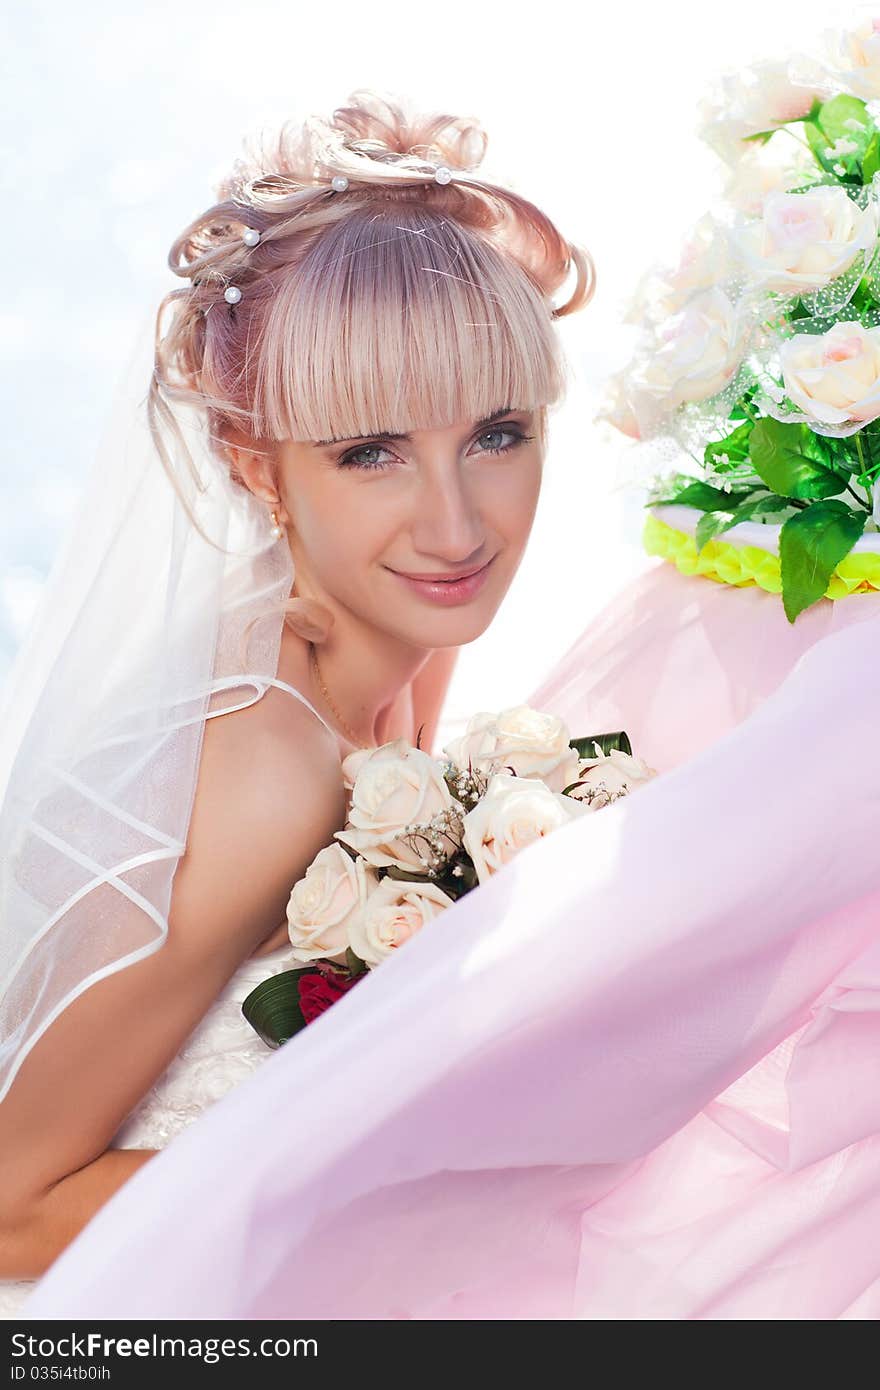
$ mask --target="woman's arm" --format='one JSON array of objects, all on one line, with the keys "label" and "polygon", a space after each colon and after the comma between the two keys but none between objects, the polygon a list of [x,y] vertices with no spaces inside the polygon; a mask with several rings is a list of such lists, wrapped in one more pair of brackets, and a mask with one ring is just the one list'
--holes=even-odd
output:
[{"label": "woman's arm", "polygon": [[120,1186],[158,1151],[150,1149],[108,1149],[101,1156],[49,1187],[38,1202],[23,1202],[10,1212],[0,1229],[0,1276],[7,1278],[29,1278],[41,1275]]},{"label": "woman's arm", "polygon": [[[117,1189],[152,1156],[155,1150],[115,1150],[109,1146],[126,1117],[164,1071],[232,974],[283,914],[291,886],[344,821],[345,797],[335,742],[308,710],[291,705],[284,740],[266,720],[245,710],[207,722],[187,848],[174,876],[168,940],[151,955],[91,985],[60,1014],[28,1054],[0,1107],[0,1278],[38,1277]],[[94,891],[95,921],[136,908],[106,884]]]},{"label": "woman's arm", "polygon": [[414,724],[414,737],[418,736],[420,726],[423,726],[420,747],[428,753],[432,753],[440,716],[459,653],[459,647],[437,648],[431,655],[412,682],[412,704]]}]

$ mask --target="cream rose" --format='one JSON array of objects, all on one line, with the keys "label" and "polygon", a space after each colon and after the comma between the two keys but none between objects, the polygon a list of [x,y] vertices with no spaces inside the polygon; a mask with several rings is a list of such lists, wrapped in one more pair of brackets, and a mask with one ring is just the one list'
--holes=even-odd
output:
[{"label": "cream rose", "polygon": [[713,288],[694,295],[681,310],[658,329],[656,344],[653,349],[646,352],[631,374],[632,387],[637,396],[653,402],[657,409],[670,411],[686,402],[698,402],[717,394],[733,379],[745,353],[748,341],[747,325],[742,313],[719,288]]},{"label": "cream rose", "polygon": [[340,845],[334,844],[321,850],[303,876],[295,885],[288,901],[287,917],[294,958],[301,961],[309,961],[324,957],[344,959],[345,951],[349,944],[349,929],[377,878],[372,872],[367,873]]},{"label": "cream rose", "polygon": [[880,18],[866,18],[851,29],[843,31],[826,31],[825,44],[828,60],[843,86],[852,94],[865,100],[869,100],[880,97]]},{"label": "cream rose", "polygon": [[880,327],[866,329],[857,321],[840,321],[822,335],[799,334],[785,341],[780,348],[780,361],[785,387],[790,398],[809,419],[826,424],[840,425],[852,422],[866,423],[880,417]]},{"label": "cream rose", "polygon": [[805,117],[816,99],[825,100],[834,90],[826,71],[811,59],[801,58],[793,61],[759,63],[742,71],[723,75],[714,93],[700,102],[699,134],[728,163],[734,164],[749,148],[747,137]]},{"label": "cream rose", "polygon": [[353,952],[371,968],[375,967],[413,936],[429,921],[453,904],[454,900],[432,882],[418,883],[396,880],[385,876],[365,899],[351,923],[350,939]]},{"label": "cream rose", "polygon": [[863,209],[840,187],[820,186],[801,193],[774,192],[767,196],[760,219],[742,225],[732,233],[732,242],[753,279],[766,289],[783,293],[808,293],[822,288],[852,266],[860,252],[873,250],[878,236],[878,206],[872,199]]},{"label": "cream rose", "polygon": [[519,776],[541,778],[551,790],[560,791],[574,779],[579,756],[570,746],[570,733],[561,718],[519,704],[495,714],[482,712],[472,716],[463,735],[443,749],[446,756],[462,770],[467,771],[470,766],[487,776],[498,770],[510,769]]},{"label": "cream rose", "polygon": [[657,772],[641,759],[617,749],[612,749],[609,754],[583,760],[580,766],[577,780],[585,785],[578,786],[568,793],[569,797],[583,802],[593,811],[609,804],[616,797],[629,793],[639,785],[656,776]]},{"label": "cream rose", "polygon": [[[373,865],[420,869],[424,867],[422,860],[428,851],[423,839],[417,836],[410,841],[404,838],[410,825],[423,826],[462,809],[449,792],[439,764],[427,754],[399,738],[361,756],[349,767],[354,771],[348,825],[334,837],[348,845]],[[457,846],[438,824],[435,828],[441,854],[451,854]]]},{"label": "cream rose", "polygon": [[479,882],[483,883],[530,844],[546,836],[586,811],[584,804],[559,792],[551,791],[545,783],[536,778],[520,777],[499,771],[491,778],[484,796],[464,818],[463,840],[465,849],[473,861]]}]

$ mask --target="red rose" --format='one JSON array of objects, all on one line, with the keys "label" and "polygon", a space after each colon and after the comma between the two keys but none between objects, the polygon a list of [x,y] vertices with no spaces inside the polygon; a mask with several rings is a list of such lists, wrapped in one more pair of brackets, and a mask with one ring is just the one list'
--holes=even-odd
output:
[{"label": "red rose", "polygon": [[299,1005],[306,1024],[313,1021],[357,982],[357,977],[347,977],[343,972],[309,972],[301,974],[298,981]]}]

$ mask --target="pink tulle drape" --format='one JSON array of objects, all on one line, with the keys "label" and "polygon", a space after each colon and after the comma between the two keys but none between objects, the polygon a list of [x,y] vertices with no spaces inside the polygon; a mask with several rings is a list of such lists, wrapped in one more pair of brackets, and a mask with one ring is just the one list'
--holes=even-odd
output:
[{"label": "pink tulle drape", "polygon": [[821,603],[789,626],[777,596],[713,584],[658,563],[620,593],[529,700],[566,717],[573,735],[622,727],[662,775],[633,795],[557,831],[451,909],[209,1111],[119,1192],[56,1263],[22,1310],[23,1317],[618,1318],[870,1319],[880,1315],[880,774],[880,594]]}]

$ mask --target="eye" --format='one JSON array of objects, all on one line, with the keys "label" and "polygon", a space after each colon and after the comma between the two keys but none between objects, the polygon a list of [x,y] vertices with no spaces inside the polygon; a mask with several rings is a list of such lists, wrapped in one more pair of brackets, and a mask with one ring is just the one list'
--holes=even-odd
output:
[{"label": "eye", "polygon": [[511,437],[509,442],[505,444],[485,444],[485,451],[497,454],[505,452],[533,438],[533,436],[526,435],[520,427],[513,423],[504,423],[493,426],[489,429],[482,432],[477,438],[477,442],[500,439],[507,435]]},{"label": "eye", "polygon": [[[484,443],[483,451],[498,454],[504,453],[535,437],[525,434],[520,426],[513,422],[497,424],[477,435],[476,443]],[[342,468],[355,468],[367,470],[384,469],[391,466],[390,461],[383,461],[380,457],[383,453],[390,454],[389,450],[378,442],[356,447],[343,454],[338,461],[338,466]],[[501,442],[505,436],[509,437],[507,443]]]},{"label": "eye", "polygon": [[364,455],[376,455],[388,451],[378,444],[370,444],[357,447],[342,456],[339,460],[339,467],[355,467],[365,469],[372,469],[389,467],[388,463],[363,458]]}]

